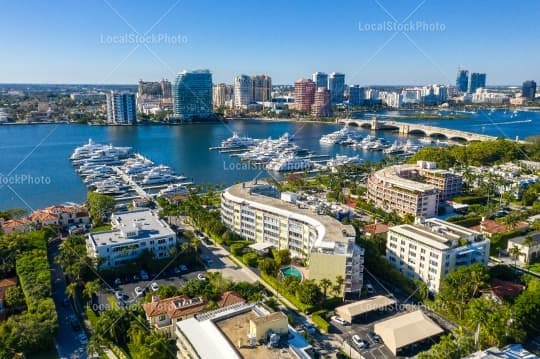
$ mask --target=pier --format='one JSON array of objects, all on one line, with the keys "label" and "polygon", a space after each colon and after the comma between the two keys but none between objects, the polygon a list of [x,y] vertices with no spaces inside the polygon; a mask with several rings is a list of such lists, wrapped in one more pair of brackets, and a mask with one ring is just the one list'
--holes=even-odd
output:
[{"label": "pier", "polygon": [[355,126],[368,129],[375,131],[387,130],[396,131],[401,135],[420,135],[435,138],[444,138],[448,140],[463,142],[496,140],[495,136],[484,135],[475,133],[432,126],[411,123],[392,121],[380,121],[377,116],[373,116],[373,118],[369,120],[351,119],[339,119],[335,122],[351,126]]}]

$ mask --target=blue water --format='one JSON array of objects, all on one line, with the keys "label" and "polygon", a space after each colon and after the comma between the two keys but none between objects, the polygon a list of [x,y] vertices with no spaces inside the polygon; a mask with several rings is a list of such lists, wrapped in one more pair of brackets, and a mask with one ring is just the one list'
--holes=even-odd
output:
[{"label": "blue water", "polygon": [[298,278],[301,279],[303,278],[302,273],[296,268],[292,266],[288,266],[290,267],[283,268],[280,270],[283,275],[287,277],[288,276],[293,276]]},{"label": "blue water", "polygon": [[[330,155],[341,154],[353,155],[358,154],[365,159],[372,161],[380,160],[384,155],[379,152],[364,152],[341,146],[321,146],[319,140],[321,136],[339,129],[340,125],[332,124],[258,121],[240,120],[227,123],[201,124],[177,126],[149,126],[115,127],[61,124],[57,125],[0,125],[0,209],[18,207],[30,210],[68,201],[81,202],[85,198],[86,188],[74,170],[68,158],[76,147],[86,143],[90,137],[97,142],[123,146],[131,146],[157,163],[169,165],[178,173],[184,174],[198,184],[219,184],[228,185],[241,181],[267,177],[267,172],[245,168],[234,158],[216,151],[208,151],[209,147],[216,146],[235,131],[242,135],[260,138],[270,137],[277,138],[285,132],[294,134],[296,143],[317,153]],[[536,112],[521,112],[513,117],[500,110],[490,114],[477,114],[466,120],[426,121],[422,123],[512,138],[516,136],[523,138],[533,134],[540,134],[540,114]],[[377,136],[386,138],[392,142],[396,139],[406,140],[393,133],[379,132]],[[364,136],[371,132],[359,129]]]}]

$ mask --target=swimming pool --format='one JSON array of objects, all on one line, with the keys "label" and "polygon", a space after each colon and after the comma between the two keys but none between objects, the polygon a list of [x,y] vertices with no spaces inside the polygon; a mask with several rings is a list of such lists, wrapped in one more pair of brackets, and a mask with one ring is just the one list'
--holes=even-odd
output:
[{"label": "swimming pool", "polygon": [[296,267],[292,266],[288,266],[281,269],[280,270],[281,274],[285,277],[290,276],[292,276],[296,277],[301,280],[303,279],[303,276],[301,272]]}]

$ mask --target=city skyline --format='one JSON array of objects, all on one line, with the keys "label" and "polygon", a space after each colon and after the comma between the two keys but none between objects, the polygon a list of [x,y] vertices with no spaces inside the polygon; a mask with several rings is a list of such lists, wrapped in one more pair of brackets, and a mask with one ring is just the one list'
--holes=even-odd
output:
[{"label": "city skyline", "polygon": [[[345,73],[347,85],[412,85],[432,83],[453,84],[457,67],[489,75],[488,85],[519,85],[524,81],[538,78],[540,71],[535,64],[539,52],[532,45],[539,26],[533,17],[540,9],[540,4],[530,1],[511,4],[495,1],[489,7],[463,2],[443,4],[428,1],[399,3],[373,0],[359,4],[351,1],[313,5],[276,1],[271,8],[234,1],[227,6],[209,1],[195,2],[164,2],[157,5],[139,4],[135,6],[125,1],[103,1],[91,5],[58,1],[51,4],[30,1],[23,3],[6,3],[0,18],[8,30],[0,36],[5,52],[0,77],[3,83],[38,83],[135,84],[140,78],[149,79],[173,78],[184,69],[208,68],[213,73],[214,83],[233,83],[234,77],[242,73],[270,75],[274,84],[291,84],[318,71]],[[512,12],[512,17],[500,18],[502,11]],[[527,49],[528,56],[523,58],[518,48]],[[467,11],[454,11],[461,3]],[[265,26],[258,26],[262,15],[265,19]]]}]

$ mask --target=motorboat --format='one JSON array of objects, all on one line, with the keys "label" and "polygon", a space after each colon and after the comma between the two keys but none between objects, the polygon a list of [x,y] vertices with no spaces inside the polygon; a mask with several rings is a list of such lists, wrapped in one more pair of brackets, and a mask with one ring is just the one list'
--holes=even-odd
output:
[{"label": "motorboat", "polygon": [[292,154],[288,155],[289,156],[275,158],[266,165],[266,169],[273,171],[281,172],[290,171],[301,171],[313,168],[313,163],[309,160],[305,158],[298,157]]}]

